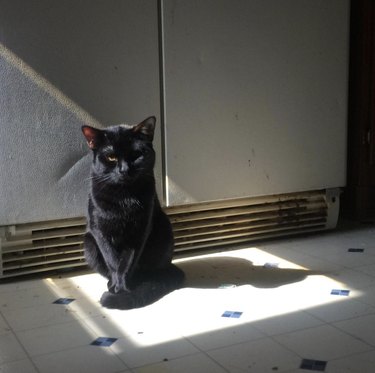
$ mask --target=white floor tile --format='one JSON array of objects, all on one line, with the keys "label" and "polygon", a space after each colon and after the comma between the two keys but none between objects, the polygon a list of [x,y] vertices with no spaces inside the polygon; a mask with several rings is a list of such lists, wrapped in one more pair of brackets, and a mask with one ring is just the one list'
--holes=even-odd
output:
[{"label": "white floor tile", "polygon": [[328,323],[344,320],[360,316],[365,315],[371,314],[375,312],[375,308],[369,305],[367,305],[359,301],[360,297],[353,299],[346,297],[341,299],[339,303],[335,303],[327,304],[308,309],[307,312],[315,317]]},{"label": "white floor tile", "polygon": [[332,278],[336,280],[346,284],[349,289],[353,289],[362,290],[375,286],[375,277],[368,275],[357,270],[349,269],[345,269],[332,274]]},{"label": "white floor tile", "polygon": [[18,331],[31,329],[43,326],[54,325],[54,324],[63,323],[76,320],[75,316],[66,306],[53,304],[46,304],[39,306],[24,308],[10,310],[6,309],[2,310],[2,314],[14,331]]},{"label": "white floor tile", "polygon": [[375,312],[373,314],[335,323],[334,325],[340,329],[360,340],[372,345],[375,348]]},{"label": "white floor tile", "polygon": [[136,344],[135,341],[129,338],[125,339],[126,338],[119,339],[110,349],[128,366],[132,368],[164,361],[166,359],[170,360],[182,357],[199,352],[190,342],[184,339],[177,339],[162,343],[156,344],[148,344],[150,340],[154,340],[158,338],[158,336],[150,335],[146,332],[140,335],[138,341],[142,342],[142,336],[144,339],[144,344]]},{"label": "white floor tile", "polygon": [[13,281],[9,280],[9,282],[5,282],[0,284],[0,294],[4,293],[9,292],[13,293],[19,290],[27,290],[36,288],[40,287],[44,287],[44,280],[40,279],[26,280],[22,280],[22,278],[17,278]]},{"label": "white floor tile", "polygon": [[371,276],[375,277],[375,264],[373,264],[367,265],[369,264],[362,266],[356,268],[356,270],[366,274],[370,276]]},{"label": "white floor tile", "polygon": [[372,349],[368,344],[360,341],[333,327],[328,325],[326,325],[317,327],[283,335],[272,337],[284,346],[304,358],[325,361],[347,356],[348,355],[368,351]]},{"label": "white floor tile", "polygon": [[4,334],[0,335],[0,365],[6,363],[18,360],[25,359],[27,356],[24,350],[21,345],[17,340],[14,334],[9,332]]},{"label": "white floor tile", "polygon": [[204,333],[189,336],[188,339],[190,341],[201,350],[206,351],[222,347],[258,339],[262,338],[266,335],[258,330],[250,323],[246,323],[238,325],[211,331]]},{"label": "white floor tile", "polygon": [[45,285],[49,290],[50,292],[54,294],[55,299],[62,298],[75,298],[73,299],[87,298],[87,297],[77,284],[73,283],[70,279],[59,279],[49,278],[45,280]]},{"label": "white floor tile", "polygon": [[319,320],[305,312],[301,311],[269,318],[255,322],[254,325],[255,327],[265,333],[266,335],[271,336],[293,332],[298,330],[310,328],[316,326],[321,325],[323,322]]},{"label": "white floor tile", "polygon": [[237,373],[248,371],[256,373],[273,372],[271,371],[284,372],[299,366],[301,359],[296,355],[269,338],[259,340],[240,344],[211,351],[208,352],[209,357],[210,356],[222,366],[230,372]]},{"label": "white floor tile", "polygon": [[223,373],[228,371],[225,370],[212,360],[208,357],[202,354],[194,354],[196,355],[187,356],[182,358],[171,360],[166,361],[159,363],[133,369],[134,373],[201,373]]},{"label": "white floor tile", "polygon": [[285,257],[286,259],[290,261],[298,264],[313,271],[324,272],[329,272],[338,271],[343,267],[337,263],[330,261],[325,260],[324,257],[319,257],[312,255],[312,249],[305,252],[301,250],[305,245],[301,242],[292,245],[288,244],[294,249],[285,250],[281,248],[275,243],[270,247],[269,245],[265,246],[265,250],[270,252],[281,257]]},{"label": "white floor tile", "polygon": [[326,373],[373,373],[375,365],[375,349],[369,352],[356,355],[349,356],[342,359],[331,361],[327,364]]},{"label": "white floor tile", "polygon": [[44,304],[50,304],[58,298],[49,288],[40,286],[29,289],[25,289],[19,290],[12,292],[5,292],[1,293],[1,310],[11,310],[31,307]]},{"label": "white floor tile", "polygon": [[109,348],[105,347],[99,347],[90,345],[69,350],[38,356],[32,359],[36,365],[40,373],[60,373],[75,372],[106,373],[125,372],[127,368],[121,360],[117,358]]},{"label": "white floor tile", "polygon": [[15,333],[30,356],[40,355],[63,350],[70,349],[75,347],[88,345],[98,337],[84,326],[78,321],[73,322],[46,326],[18,332]]},{"label": "white floor tile", "polygon": [[97,316],[101,316],[104,314],[103,309],[100,304],[99,301],[95,302],[92,300],[81,297],[77,299],[73,302],[68,305],[67,308],[74,317],[78,319],[82,319],[91,318]]},{"label": "white floor tile", "polygon": [[84,275],[73,276],[68,280],[71,286],[78,291],[80,295],[82,295],[87,299],[93,300],[93,303],[97,303],[101,297],[102,293],[107,290],[107,280],[99,274],[95,273],[82,274]]},{"label": "white floor tile", "polygon": [[[322,239],[320,240],[314,240],[312,245],[311,243],[306,245],[302,244],[300,249],[301,251],[318,259],[324,258],[325,260],[334,264],[348,268],[354,268],[371,263],[375,263],[375,257],[369,249],[364,245],[356,244],[358,245],[350,245],[349,242],[343,242],[330,239]],[[360,248],[364,249],[364,253],[354,252],[349,252],[349,248]]]},{"label": "white floor tile", "polygon": [[24,360],[20,360],[11,362],[1,365],[0,366],[0,372],[3,373],[37,373],[37,371],[31,361],[27,359],[22,359]]},{"label": "white floor tile", "polygon": [[123,338],[128,336],[127,330],[131,329],[126,321],[122,318],[113,318],[107,315],[103,315],[101,316],[97,316],[80,320],[80,322],[84,325],[91,331],[99,336],[104,336],[116,338]]},{"label": "white floor tile", "polygon": [[375,287],[371,287],[360,291],[362,292],[358,298],[358,301],[362,302],[365,304],[370,305],[373,307],[375,307]]}]

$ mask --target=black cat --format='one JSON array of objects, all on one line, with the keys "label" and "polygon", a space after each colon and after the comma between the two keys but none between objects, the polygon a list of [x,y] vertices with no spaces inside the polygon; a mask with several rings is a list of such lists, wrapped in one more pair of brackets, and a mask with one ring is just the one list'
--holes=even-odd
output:
[{"label": "black cat", "polygon": [[109,308],[127,309],[141,307],[152,303],[171,291],[181,287],[184,280],[184,273],[171,263],[174,248],[172,228],[168,218],[162,210],[156,193],[154,174],[155,153],[152,144],[156,118],[151,116],[136,126],[120,125],[101,130],[83,125],[82,130],[89,147],[93,152],[93,162],[91,172],[91,188],[88,205],[87,230],[84,241],[85,257],[89,266],[108,279],[108,291],[103,294],[100,301],[103,306]]}]

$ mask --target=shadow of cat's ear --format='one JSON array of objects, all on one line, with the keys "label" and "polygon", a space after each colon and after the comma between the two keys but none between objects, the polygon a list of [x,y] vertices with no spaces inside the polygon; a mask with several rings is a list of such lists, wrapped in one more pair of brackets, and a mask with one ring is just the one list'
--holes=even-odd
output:
[{"label": "shadow of cat's ear", "polygon": [[94,150],[95,149],[98,147],[99,140],[101,136],[101,130],[88,126],[82,126],[82,131],[86,139],[88,145],[90,149]]},{"label": "shadow of cat's ear", "polygon": [[137,133],[141,133],[146,136],[149,141],[152,141],[154,137],[154,133],[156,121],[156,117],[152,116],[146,119],[137,125],[133,128],[133,131]]}]

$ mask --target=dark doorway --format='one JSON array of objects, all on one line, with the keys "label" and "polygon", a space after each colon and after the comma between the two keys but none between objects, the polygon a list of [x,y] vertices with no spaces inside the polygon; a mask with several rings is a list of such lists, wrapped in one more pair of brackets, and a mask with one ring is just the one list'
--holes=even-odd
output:
[{"label": "dark doorway", "polygon": [[375,0],[351,0],[351,7],[350,63],[349,86],[348,127],[348,164],[347,187],[345,191],[343,200],[344,214],[348,217],[360,220],[371,220],[375,218],[375,101],[375,29],[374,25],[375,15]]}]

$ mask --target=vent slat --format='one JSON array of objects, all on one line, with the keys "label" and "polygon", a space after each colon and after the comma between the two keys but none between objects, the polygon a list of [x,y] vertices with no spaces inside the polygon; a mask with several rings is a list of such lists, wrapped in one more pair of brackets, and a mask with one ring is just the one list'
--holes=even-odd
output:
[{"label": "vent slat", "polygon": [[29,241],[30,239],[34,241],[41,240],[45,240],[54,238],[65,237],[75,236],[79,235],[83,235],[85,231],[85,227],[73,227],[75,228],[68,227],[63,228],[40,230],[33,232],[32,231],[32,235],[24,236],[16,236],[7,238],[10,244],[13,241]]},{"label": "vent slat", "polygon": [[2,244],[2,249],[3,253],[8,253],[22,251],[26,251],[35,250],[43,248],[62,247],[77,244],[81,244],[83,241],[83,235],[80,235],[76,237],[60,238],[57,239],[39,240],[31,244],[26,244],[18,243],[13,241],[11,246],[6,243]]},{"label": "vent slat", "polygon": [[36,232],[42,230],[61,228],[70,228],[78,226],[84,227],[86,223],[85,218],[81,217],[76,218],[65,219],[46,221],[41,224],[40,222],[32,223],[21,224],[17,226],[17,230],[15,234],[21,236],[25,234],[25,232]]},{"label": "vent slat", "polygon": [[256,224],[259,222],[279,220],[279,221],[307,219],[322,216],[326,213],[326,210],[322,209],[321,210],[311,211],[298,211],[291,215],[289,214],[280,214],[277,212],[273,212],[257,214],[235,216],[221,217],[217,218],[213,217],[209,219],[200,220],[188,222],[177,223],[173,223],[174,232],[180,232],[180,231],[197,229],[207,227],[214,227],[226,225],[241,224],[245,223]]},{"label": "vent slat", "polygon": [[199,211],[206,211],[227,208],[265,204],[293,201],[303,200],[307,199],[312,202],[315,200],[324,200],[325,196],[325,190],[313,190],[315,191],[300,192],[278,195],[273,195],[239,198],[234,200],[232,199],[217,201],[195,203],[186,205],[173,206],[166,209],[167,213],[171,217],[176,214],[192,213]]},{"label": "vent slat", "polygon": [[293,235],[294,234],[305,234],[315,232],[318,230],[321,230],[325,228],[324,223],[319,225],[313,226],[307,228],[299,229],[294,229],[282,231],[275,233],[270,232],[266,233],[254,234],[252,235],[226,239],[218,239],[214,241],[208,241],[191,244],[189,245],[185,243],[180,245],[177,245],[175,251],[177,253],[182,253],[193,250],[198,250],[210,248],[222,247],[228,245],[240,244],[244,243],[248,243],[255,240],[259,240],[275,238]]},{"label": "vent slat", "polygon": [[77,262],[67,262],[63,264],[55,265],[53,265],[49,264],[48,266],[44,265],[37,267],[33,268],[10,270],[3,273],[2,278],[12,278],[12,277],[28,275],[41,273],[68,269],[72,269],[78,267],[87,267],[87,264],[82,262],[82,260],[81,260]]},{"label": "vent slat", "polygon": [[72,253],[83,252],[83,248],[82,245],[78,245],[74,246],[70,246],[59,248],[37,249],[39,250],[30,251],[22,252],[24,251],[15,252],[3,255],[3,266],[5,263],[14,262],[22,260],[28,260],[36,258],[52,256],[60,255],[62,256],[66,256]]},{"label": "vent slat", "polygon": [[289,202],[286,204],[266,204],[257,206],[232,208],[215,210],[214,213],[211,211],[197,212],[193,212],[189,214],[173,215],[170,218],[172,224],[182,222],[201,220],[208,219],[213,216],[218,217],[235,216],[252,214],[256,214],[268,212],[280,211],[280,214],[293,214],[293,212],[297,212],[304,211],[308,209],[314,209],[318,208],[323,209],[327,206],[323,201],[320,203],[311,205],[306,201],[301,201],[299,202]]},{"label": "vent slat", "polygon": [[[217,239],[218,236],[222,239],[233,237],[246,236],[250,236],[256,234],[265,233],[269,232],[273,233],[285,230],[296,229],[296,226],[292,224],[287,224],[283,225],[273,225],[266,229],[262,227],[263,228],[253,228],[255,229],[250,228],[245,231],[239,231],[233,232],[217,235],[204,235],[197,237],[176,240],[175,243],[176,246],[186,243],[192,244],[197,242],[201,242],[213,240]],[[297,224],[298,227],[303,228],[307,228],[312,226],[324,224],[326,219],[320,219],[320,220],[313,223],[314,224],[308,223],[301,223]]]},{"label": "vent slat", "polygon": [[14,263],[4,263],[3,266],[3,271],[11,270],[15,269],[19,269],[28,267],[32,267],[52,264],[64,262],[74,260],[83,260],[84,258],[83,253],[81,253],[77,255],[72,255],[72,254],[64,256],[57,255],[59,256],[55,257],[47,257],[43,260],[42,258],[38,258],[26,260],[24,260]]},{"label": "vent slat", "polygon": [[177,240],[181,238],[188,237],[192,237],[206,235],[220,235],[226,233],[241,231],[246,230],[253,230],[259,228],[267,228],[289,226],[298,226],[306,224],[309,225],[313,224],[317,221],[321,222],[322,216],[320,215],[310,216],[310,217],[295,219],[290,219],[283,221],[276,219],[254,222],[249,223],[251,224],[240,224],[226,225],[207,228],[197,228],[180,232],[175,232],[175,239]]}]

